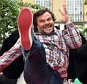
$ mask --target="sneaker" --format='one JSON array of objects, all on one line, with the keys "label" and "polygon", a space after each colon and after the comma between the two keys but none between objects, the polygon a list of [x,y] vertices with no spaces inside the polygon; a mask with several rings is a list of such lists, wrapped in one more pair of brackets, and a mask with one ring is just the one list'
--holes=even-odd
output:
[{"label": "sneaker", "polygon": [[23,7],[19,14],[18,19],[18,28],[21,42],[21,44],[24,49],[25,50],[29,50],[31,48],[32,44],[31,30],[32,26],[33,19],[33,15],[31,11],[28,7],[24,7],[24,9]]}]

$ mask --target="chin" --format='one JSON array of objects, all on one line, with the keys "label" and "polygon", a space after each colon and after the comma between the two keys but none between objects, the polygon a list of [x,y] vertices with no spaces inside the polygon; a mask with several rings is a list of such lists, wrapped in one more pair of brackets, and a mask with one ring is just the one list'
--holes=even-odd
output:
[{"label": "chin", "polygon": [[48,35],[52,33],[53,32],[46,32],[47,35],[48,33]]}]

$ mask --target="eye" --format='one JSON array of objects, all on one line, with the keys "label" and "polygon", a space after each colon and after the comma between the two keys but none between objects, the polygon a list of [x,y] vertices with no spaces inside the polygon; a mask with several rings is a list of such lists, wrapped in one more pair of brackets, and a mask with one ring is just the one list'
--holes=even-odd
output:
[{"label": "eye", "polygon": [[38,21],[41,23],[46,22],[43,20]]},{"label": "eye", "polygon": [[53,19],[50,17],[46,20],[49,21]]}]

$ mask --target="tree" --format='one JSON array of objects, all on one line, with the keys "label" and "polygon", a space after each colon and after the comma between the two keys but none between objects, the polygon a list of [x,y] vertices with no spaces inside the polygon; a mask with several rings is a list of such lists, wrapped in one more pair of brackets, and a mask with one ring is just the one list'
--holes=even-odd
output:
[{"label": "tree", "polygon": [[7,36],[8,35],[17,28],[17,23],[16,19],[17,21],[18,10],[17,6],[16,1],[4,0],[0,0],[0,35],[1,33],[0,38],[0,43],[4,42],[3,41]]},{"label": "tree", "polygon": [[85,30],[81,31],[81,33],[86,39],[87,41],[87,28],[82,28]]},{"label": "tree", "polygon": [[[0,35],[1,33],[0,38],[0,45],[2,43],[4,39],[8,37],[11,33],[12,32],[17,29],[17,17],[20,9],[24,6],[31,7],[33,9],[39,9],[44,8],[36,4],[32,5],[31,3],[23,3],[23,1],[21,0],[22,1],[16,0],[0,0]],[[33,11],[34,13],[34,10]]]}]

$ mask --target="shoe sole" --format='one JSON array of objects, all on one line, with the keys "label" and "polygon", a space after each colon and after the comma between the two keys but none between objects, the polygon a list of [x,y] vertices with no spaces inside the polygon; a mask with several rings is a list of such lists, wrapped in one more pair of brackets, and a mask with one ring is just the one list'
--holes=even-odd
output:
[{"label": "shoe sole", "polygon": [[28,8],[26,7],[22,9],[19,14],[18,19],[18,28],[21,42],[22,46],[25,50],[29,50],[31,48],[32,44],[31,32],[31,28],[33,19],[33,16],[31,10]]}]

